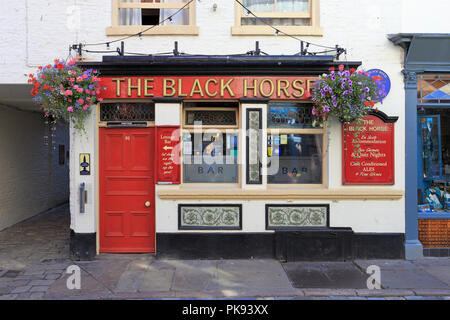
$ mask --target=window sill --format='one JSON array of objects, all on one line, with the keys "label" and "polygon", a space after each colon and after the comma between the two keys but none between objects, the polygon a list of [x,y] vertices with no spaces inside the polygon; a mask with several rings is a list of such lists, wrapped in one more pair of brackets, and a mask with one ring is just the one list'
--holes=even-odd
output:
[{"label": "window sill", "polygon": [[214,190],[198,189],[194,190],[184,189],[166,189],[157,191],[159,198],[163,200],[400,200],[404,195],[404,191],[400,190],[388,189],[360,188],[351,190],[342,188],[336,189],[312,189],[300,190],[272,189],[265,190],[245,189],[226,189]]},{"label": "window sill", "polygon": [[[197,26],[185,25],[170,25],[168,26],[158,26],[151,29],[147,31],[142,33],[143,36],[156,35],[199,35],[199,29]],[[136,34],[146,29],[151,26],[114,26],[106,28],[106,36],[123,36]]]},{"label": "window sill", "polygon": [[[231,32],[233,36],[261,35],[275,36],[274,29],[268,26],[255,26],[252,25],[248,26],[236,26],[232,27]],[[305,26],[278,26],[277,29],[290,35],[297,36],[323,36],[323,30],[321,27]],[[284,36],[281,32],[279,36]]]}]

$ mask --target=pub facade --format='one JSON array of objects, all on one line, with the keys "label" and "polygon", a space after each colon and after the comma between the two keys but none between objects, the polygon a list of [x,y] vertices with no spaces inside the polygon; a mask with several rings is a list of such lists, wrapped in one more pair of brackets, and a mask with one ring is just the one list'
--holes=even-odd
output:
[{"label": "pub facade", "polygon": [[[314,126],[312,114],[311,91],[317,77],[342,64],[347,68],[358,68],[362,62],[339,62],[334,57],[286,56],[243,57],[218,56],[161,57],[104,57],[102,62],[82,62],[81,66],[100,70],[103,101],[94,108],[86,126],[86,135],[78,135],[72,129],[72,153],[71,198],[72,225],[92,232],[71,231],[71,254],[76,259],[90,259],[100,253],[153,253],[162,258],[203,259],[273,258],[287,261],[310,260],[345,260],[359,258],[404,258],[404,205],[401,170],[396,170],[403,160],[397,147],[399,133],[394,130],[399,117],[386,114],[380,110],[369,115],[362,126],[343,125],[337,121],[328,127]],[[362,159],[353,157],[355,144],[350,133],[355,130],[361,130]],[[89,174],[81,174],[89,164]]]}]

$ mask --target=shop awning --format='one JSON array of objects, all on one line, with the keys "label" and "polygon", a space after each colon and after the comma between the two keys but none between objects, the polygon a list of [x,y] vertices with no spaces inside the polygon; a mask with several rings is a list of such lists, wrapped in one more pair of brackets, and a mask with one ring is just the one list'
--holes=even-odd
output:
[{"label": "shop awning", "polygon": [[395,35],[390,35],[389,39],[396,44],[401,46],[407,50],[407,53],[405,61],[405,68],[411,71],[424,72],[450,72],[450,34],[397,34]]}]

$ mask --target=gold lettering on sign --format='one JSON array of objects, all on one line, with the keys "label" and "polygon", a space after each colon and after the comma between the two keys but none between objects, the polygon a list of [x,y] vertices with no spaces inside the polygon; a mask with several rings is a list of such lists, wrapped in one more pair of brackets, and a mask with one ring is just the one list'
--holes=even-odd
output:
[{"label": "gold lettering on sign", "polygon": [[190,96],[191,98],[194,94],[198,94],[202,97],[204,97],[204,95],[199,79],[195,79],[191,89]]},{"label": "gold lettering on sign", "polygon": [[[174,87],[175,83],[174,79],[168,78],[164,78],[163,81],[163,96],[165,97],[169,96],[170,97],[175,95],[176,91]],[[169,89],[171,90],[171,92],[170,94],[166,91]],[[170,82],[170,85],[167,83]]]},{"label": "gold lettering on sign", "polygon": [[244,93],[243,93],[246,98],[248,89],[253,89],[253,97],[256,97],[257,95],[257,81],[255,80],[253,80],[253,86],[249,86],[247,82],[247,79],[244,79],[244,86],[243,84]]},{"label": "gold lettering on sign", "polygon": [[148,78],[144,80],[144,96],[147,97],[152,97],[155,95],[152,93],[148,92],[149,89],[153,89],[154,88],[153,85],[149,85],[149,82],[153,82],[155,80],[152,78]]},{"label": "gold lettering on sign", "polygon": [[183,94],[182,91],[182,78],[179,78],[178,81],[178,96],[181,97],[186,97],[187,95],[188,94]]},{"label": "gold lettering on sign", "polygon": [[294,92],[293,91],[292,95],[297,98],[300,98],[304,96],[305,92],[305,90],[302,85],[304,84],[304,81],[300,79],[295,79],[292,85],[294,89],[298,91],[300,93]]},{"label": "gold lettering on sign", "polygon": [[[259,86],[260,92],[261,95],[265,97],[270,97],[273,95],[274,91],[275,90],[273,81],[270,79],[263,79],[260,84]],[[264,85],[266,82],[269,83],[270,89],[269,93],[265,93],[264,90]]]},{"label": "gold lettering on sign", "polygon": [[122,81],[125,81],[125,78],[111,78],[113,79],[111,80],[116,82],[116,96],[119,97],[120,97],[121,93],[120,84]]},{"label": "gold lettering on sign", "polygon": [[221,97],[224,97],[224,91],[227,90],[232,98],[233,96],[234,98],[234,94],[231,88],[230,87],[231,82],[235,79],[234,78],[230,78],[226,83],[224,83],[224,79],[221,79],[221,83],[220,87]]},{"label": "gold lettering on sign", "polygon": [[128,78],[128,97],[131,97],[132,93],[131,90],[133,89],[137,89],[137,96],[140,97],[141,95],[141,80],[139,77],[137,80],[137,85],[135,85],[133,86],[131,82],[132,82],[132,79],[130,78]]},{"label": "gold lettering on sign", "polygon": [[278,79],[277,82],[277,88],[278,86],[277,93],[277,97],[281,97],[281,92],[282,90],[284,94],[288,99],[290,96],[290,95],[287,90],[290,86],[290,84],[288,80],[284,79]]},{"label": "gold lettering on sign", "polygon": [[217,80],[213,79],[208,79],[205,84],[205,91],[207,96],[210,97],[215,97],[218,93],[216,89],[213,94],[209,90],[209,84],[211,83],[215,83],[213,84],[217,85]]}]

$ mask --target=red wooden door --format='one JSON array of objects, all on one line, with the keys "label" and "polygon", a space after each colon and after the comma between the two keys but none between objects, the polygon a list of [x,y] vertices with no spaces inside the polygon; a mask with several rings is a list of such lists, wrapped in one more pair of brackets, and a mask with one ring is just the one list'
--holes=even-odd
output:
[{"label": "red wooden door", "polygon": [[154,202],[155,198],[154,173],[154,128],[101,128],[99,140],[100,150],[99,160],[100,198],[100,215],[99,219],[100,235],[100,252],[155,252],[155,209]]}]

